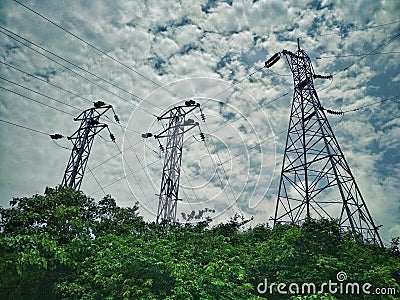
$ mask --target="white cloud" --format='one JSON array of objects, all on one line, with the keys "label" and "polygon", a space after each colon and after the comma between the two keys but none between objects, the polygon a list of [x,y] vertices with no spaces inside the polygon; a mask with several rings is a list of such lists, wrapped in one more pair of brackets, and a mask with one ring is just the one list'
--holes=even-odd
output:
[{"label": "white cloud", "polygon": [[[83,72],[78,72],[113,93],[104,90],[23,47],[9,48],[16,43],[2,35],[1,60],[29,72],[48,76],[49,81],[94,101],[101,99],[114,105],[124,125],[132,117],[128,125],[136,131],[161,130],[161,126],[149,112],[159,115],[163,109],[182,101],[172,94],[185,98],[192,97],[203,103],[217,95],[217,100],[228,103],[223,110],[215,100],[205,104],[204,109],[211,133],[228,122],[228,113],[247,117],[215,133],[215,142],[225,143],[226,150],[220,151],[220,160],[238,156],[224,166],[235,194],[242,192],[241,206],[260,204],[246,211],[248,216],[254,215],[257,222],[266,222],[274,213],[280,165],[285,141],[285,133],[276,139],[277,163],[273,139],[262,144],[262,154],[255,150],[244,151],[259,141],[287,128],[293,80],[288,76],[289,70],[283,57],[272,69],[275,73],[263,70],[237,85],[242,91],[223,91],[261,66],[268,57],[283,49],[296,50],[296,37],[301,37],[301,44],[313,60],[315,73],[326,74],[343,69],[360,57],[313,59],[320,56],[368,53],[392,36],[397,24],[356,31],[352,29],[397,21],[400,9],[394,1],[322,1],[318,8],[309,1],[233,1],[233,5],[218,3],[207,12],[202,9],[207,1],[185,1],[177,2],[143,1],[92,2],[30,1],[26,4],[90,42],[157,83],[153,83],[136,73],[121,66],[14,3],[3,6],[1,12],[2,25],[72,61],[82,67],[143,98],[148,96],[137,111],[118,97],[140,103],[130,95]],[[399,148],[399,108],[392,100],[347,114],[340,118],[328,115],[341,146],[351,166],[373,216],[384,224],[382,234],[389,238],[397,228],[399,173],[384,171],[399,165],[398,157],[390,158],[387,151]],[[41,193],[46,185],[53,186],[60,182],[70,152],[53,144],[49,138],[0,123],[1,149],[0,169],[2,205],[6,204],[11,197]],[[370,56],[334,77],[333,82],[315,81],[324,108],[349,110],[357,108],[394,95],[390,85],[398,85],[398,57],[394,55]],[[132,205],[138,199],[151,211],[140,210],[148,219],[153,220],[158,200],[154,194],[159,190],[162,160],[142,171],[140,166],[157,160],[161,156],[145,148],[138,132],[130,132],[128,136],[136,152],[126,150],[125,172],[140,170],[128,179],[133,195],[124,179],[111,185],[125,174],[118,156],[93,171],[102,186],[112,184],[104,190],[113,195],[121,205]],[[50,133],[72,134],[79,124],[66,115],[0,90],[0,118]],[[207,172],[190,180],[193,186],[207,186],[195,189],[199,199],[214,198],[206,204],[215,207],[220,212],[226,209],[233,197],[229,185],[222,190],[204,145],[195,143],[185,150],[184,168],[190,177],[199,165]],[[82,109],[90,107],[88,102],[1,65],[0,75]],[[89,167],[93,167],[118,153],[118,148],[97,137],[89,161]],[[1,81],[3,86],[75,114],[79,112]],[[86,172],[83,189],[98,199],[102,193],[90,173]],[[186,211],[199,207],[185,175],[182,180],[186,187],[182,188],[191,203],[181,207]],[[116,125],[110,125],[121,148],[124,135]],[[259,109],[257,103],[265,103],[286,92],[290,94]],[[157,150],[157,144],[153,139],[147,146]],[[347,30],[351,31],[342,35],[324,35]],[[394,43],[381,51],[395,51]],[[221,218],[225,219],[234,212],[229,209]],[[211,155],[216,164],[220,162],[215,153]],[[224,174],[221,168],[219,174],[224,182]],[[69,147],[69,142],[65,140],[61,144]],[[210,140],[209,147],[212,153],[214,148]],[[166,85],[164,90],[157,85]]]}]

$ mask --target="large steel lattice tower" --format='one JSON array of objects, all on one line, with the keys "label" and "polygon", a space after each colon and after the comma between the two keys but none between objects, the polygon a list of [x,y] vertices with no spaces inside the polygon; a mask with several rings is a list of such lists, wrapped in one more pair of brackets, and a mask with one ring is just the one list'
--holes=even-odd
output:
[{"label": "large steel lattice tower", "polygon": [[[113,107],[111,105],[107,105],[103,102],[99,101],[94,103],[94,107],[83,111],[78,117],[74,118],[74,121],[81,121],[80,127],[73,135],[67,138],[73,143],[72,151],[64,174],[61,186],[66,187],[70,187],[79,191],[80,188],[93,143],[95,135],[108,126],[108,125],[100,123],[100,117]],[[110,136],[114,139],[113,135]]]},{"label": "large steel lattice tower", "polygon": [[[338,219],[342,229],[349,230],[361,234],[364,239],[382,246],[382,242],[378,233],[378,229],[371,216],[352,173],[329,123],[314,86],[313,79],[322,76],[314,74],[310,58],[299,46],[296,54],[284,49],[282,53],[286,58],[292,73],[294,81],[294,92],[283,160],[277,201],[274,219],[274,224],[281,223],[301,223],[310,218],[318,218]],[[266,63],[266,67],[270,66],[280,58],[275,55]]]},{"label": "large steel lattice tower", "polygon": [[[168,126],[161,132],[153,137],[157,139],[166,138],[165,147],[160,143],[160,148],[165,152],[158,206],[157,217],[157,223],[164,221],[172,223],[176,223],[177,203],[180,199],[178,194],[179,190],[183,146],[184,138],[184,134],[195,127],[199,127],[199,123],[194,121],[193,119],[187,118],[188,114],[196,109],[200,110],[203,121],[205,120],[204,114],[201,111],[200,106],[201,105],[192,100],[188,100],[184,105],[174,107],[156,119],[160,120],[168,120]],[[150,137],[153,135],[149,133],[142,135],[145,138]],[[201,139],[204,140],[204,134],[200,132]]]}]

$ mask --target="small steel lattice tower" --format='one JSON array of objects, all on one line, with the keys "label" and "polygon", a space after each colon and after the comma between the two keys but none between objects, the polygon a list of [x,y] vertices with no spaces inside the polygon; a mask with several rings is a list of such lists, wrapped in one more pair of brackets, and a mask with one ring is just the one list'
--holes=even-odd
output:
[{"label": "small steel lattice tower", "polygon": [[100,117],[110,109],[113,107],[110,105],[105,105],[104,102],[99,101],[94,103],[94,107],[83,111],[78,117],[74,118],[74,121],[81,121],[80,127],[73,135],[67,138],[73,143],[72,151],[65,171],[61,186],[66,187],[70,187],[79,191],[84,174],[94,139],[95,135],[108,126],[99,122]]},{"label": "small steel lattice tower", "polygon": [[[310,218],[318,218],[338,219],[342,229],[352,231],[362,235],[364,239],[382,246],[382,242],[380,236],[352,173],[329,123],[314,86],[313,78],[324,78],[324,76],[315,75],[312,66],[309,56],[299,47],[295,54],[284,49],[282,53],[286,58],[291,70],[294,81],[294,93],[283,160],[277,201],[274,219],[274,225],[278,223],[292,223],[299,224]],[[279,60],[275,57],[274,62],[266,65],[268,67]]]},{"label": "small steel lattice tower", "polygon": [[[160,134],[153,136],[157,139],[166,138],[165,147],[160,143],[161,150],[165,152],[158,208],[156,223],[164,221],[172,223],[176,223],[177,203],[179,199],[179,187],[184,137],[184,134],[195,127],[199,126],[199,123],[187,117],[189,113],[196,109],[200,109],[200,105],[194,101],[190,100],[185,102],[185,105],[175,107],[169,110],[157,119],[160,120],[168,120],[168,126]],[[152,135],[148,133],[142,136],[145,137],[149,137]],[[201,139],[204,140],[204,134],[200,133]],[[203,113],[201,113],[204,121]]]}]

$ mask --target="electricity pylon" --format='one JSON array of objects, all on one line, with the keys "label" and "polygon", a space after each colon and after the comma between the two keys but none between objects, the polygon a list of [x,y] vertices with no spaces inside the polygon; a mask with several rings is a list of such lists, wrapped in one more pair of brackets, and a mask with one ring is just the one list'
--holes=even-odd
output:
[{"label": "electricity pylon", "polygon": [[[157,139],[166,138],[165,147],[159,141],[160,149],[165,152],[162,176],[159,198],[158,208],[156,221],[158,223],[165,221],[172,223],[176,223],[177,205],[179,198],[178,192],[179,192],[180,175],[182,159],[182,154],[184,138],[184,134],[195,127],[199,127],[199,123],[187,117],[187,115],[196,109],[200,109],[201,115],[204,122],[205,120],[204,114],[201,111],[199,104],[192,100],[185,101],[185,105],[177,106],[167,111],[156,119],[161,120],[168,120],[168,126],[161,132],[153,137]],[[151,133],[142,134],[143,139],[153,136]],[[200,131],[200,138],[204,141],[204,134]]]},{"label": "electricity pylon", "polygon": [[[94,107],[83,111],[78,117],[74,118],[74,121],[81,121],[80,127],[73,135],[67,138],[73,143],[72,151],[62,180],[61,186],[66,187],[70,187],[76,190],[79,190],[83,179],[85,170],[93,143],[95,135],[97,134],[105,128],[108,128],[107,124],[100,123],[100,117],[106,113],[109,109],[113,109],[111,105],[105,105],[103,101],[94,102]],[[115,141],[114,137],[110,132],[111,141]],[[116,115],[114,115],[114,116],[118,122]]]},{"label": "electricity pylon", "polygon": [[[281,54],[285,56],[291,70],[294,82],[294,92],[283,160],[277,201],[274,219],[274,225],[278,223],[301,223],[310,218],[320,218],[337,219],[342,229],[358,233],[367,241],[383,245],[376,226],[372,218],[353,175],[330,125],[313,84],[313,78],[329,78],[329,76],[315,75],[309,56],[302,50],[299,45],[296,54],[284,49]],[[271,66],[280,58],[280,52],[266,62],[266,68]]]}]

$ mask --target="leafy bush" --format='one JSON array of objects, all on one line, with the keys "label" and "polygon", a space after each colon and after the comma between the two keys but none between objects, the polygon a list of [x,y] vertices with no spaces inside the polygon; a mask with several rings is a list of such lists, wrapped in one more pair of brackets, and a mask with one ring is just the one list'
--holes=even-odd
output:
[{"label": "leafy bush", "polygon": [[[245,230],[241,227],[249,221],[237,216],[227,223],[210,228],[209,222],[202,222],[195,225],[179,224],[174,225],[147,223],[137,214],[137,207],[127,208],[118,207],[115,200],[108,195],[97,203],[80,192],[61,188],[52,189],[48,188],[43,195],[36,195],[30,198],[18,198],[11,200],[11,208],[0,208],[0,299],[266,299],[337,299],[354,299],[355,295],[305,294],[278,294],[276,285],[272,289],[273,293],[260,294],[256,288],[267,279],[269,283],[302,284],[311,282],[319,286],[329,280],[336,281],[338,271],[347,272],[347,282],[370,283],[375,287],[395,288],[399,292],[400,262],[396,245],[386,249],[364,243],[341,231],[336,222],[325,220],[310,220],[301,226],[291,225],[279,225],[272,229],[266,224]],[[359,295],[360,299],[380,299],[377,295]],[[381,299],[395,299],[383,295]]]}]

